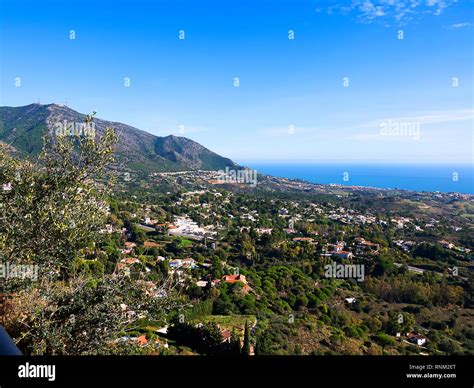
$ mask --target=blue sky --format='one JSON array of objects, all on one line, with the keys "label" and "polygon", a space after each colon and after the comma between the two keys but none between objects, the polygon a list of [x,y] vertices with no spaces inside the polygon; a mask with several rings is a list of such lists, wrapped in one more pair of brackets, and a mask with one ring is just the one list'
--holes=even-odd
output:
[{"label": "blue sky", "polygon": [[[473,43],[474,5],[472,1],[429,0],[282,1],[266,0],[186,1],[182,0],[88,1],[54,1],[0,0],[1,78],[0,105],[19,106],[38,101],[42,103],[67,103],[72,108],[86,114],[96,109],[100,118],[123,122],[158,135],[172,134],[186,136],[221,154],[243,163],[254,161],[372,163],[435,163],[450,164],[473,163]],[[185,40],[179,40],[179,30],[184,30]],[[127,87],[123,79],[128,77],[131,85]],[[289,39],[289,30],[294,31],[294,39]],[[234,86],[235,77],[239,77],[240,85]],[[70,39],[70,30],[75,32],[75,39]],[[14,85],[18,76],[22,86]]]}]

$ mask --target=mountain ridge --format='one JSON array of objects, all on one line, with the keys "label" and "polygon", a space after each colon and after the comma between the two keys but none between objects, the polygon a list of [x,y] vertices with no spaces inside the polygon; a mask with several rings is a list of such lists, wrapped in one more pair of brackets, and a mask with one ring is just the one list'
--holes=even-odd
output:
[{"label": "mountain ridge", "polygon": [[[228,158],[223,157],[192,140],[185,137],[171,135],[160,137],[138,128],[120,122],[94,118],[93,122],[96,134],[100,135],[104,133],[106,127],[115,127],[119,138],[115,153],[117,163],[123,167],[142,172],[193,170],[218,170],[227,167],[237,167],[237,164]],[[64,105],[54,104],[44,105],[36,103],[18,107],[0,106],[0,143],[6,144],[24,156],[34,157],[38,155],[43,146],[43,136],[51,132],[59,123],[78,124],[83,123],[87,115],[78,112]]]}]

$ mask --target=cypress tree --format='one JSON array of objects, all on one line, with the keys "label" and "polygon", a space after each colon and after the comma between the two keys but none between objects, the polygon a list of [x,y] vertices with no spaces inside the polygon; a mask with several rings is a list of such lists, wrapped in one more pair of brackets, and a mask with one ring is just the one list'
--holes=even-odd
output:
[{"label": "cypress tree", "polygon": [[247,356],[251,355],[250,354],[250,336],[248,322],[246,319],[245,323],[244,336],[244,341],[242,349],[242,355]]}]

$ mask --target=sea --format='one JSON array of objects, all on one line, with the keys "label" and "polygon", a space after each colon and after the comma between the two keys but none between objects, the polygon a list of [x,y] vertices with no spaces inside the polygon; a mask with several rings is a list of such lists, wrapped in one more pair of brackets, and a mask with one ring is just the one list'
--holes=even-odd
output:
[{"label": "sea", "polygon": [[468,194],[474,194],[474,169],[472,165],[387,165],[349,164],[305,164],[248,162],[244,164],[260,173],[279,177],[304,180],[312,183],[329,184],[338,184],[350,186],[362,186],[367,187],[401,189],[423,192],[454,192]]}]

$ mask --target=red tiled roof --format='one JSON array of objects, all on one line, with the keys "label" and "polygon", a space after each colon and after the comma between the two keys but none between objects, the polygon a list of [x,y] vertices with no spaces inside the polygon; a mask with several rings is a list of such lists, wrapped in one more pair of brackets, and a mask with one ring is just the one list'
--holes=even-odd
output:
[{"label": "red tiled roof", "polygon": [[239,281],[245,284],[247,283],[246,279],[244,275],[224,275],[224,281],[228,283],[234,283]]},{"label": "red tiled roof", "polygon": [[141,335],[143,336],[139,336],[136,341],[141,345],[146,345],[148,342],[148,340],[147,340],[145,335]]},{"label": "red tiled roof", "polygon": [[225,329],[221,331],[221,334],[223,341],[227,341],[228,340],[232,337],[232,333],[229,330]]}]

